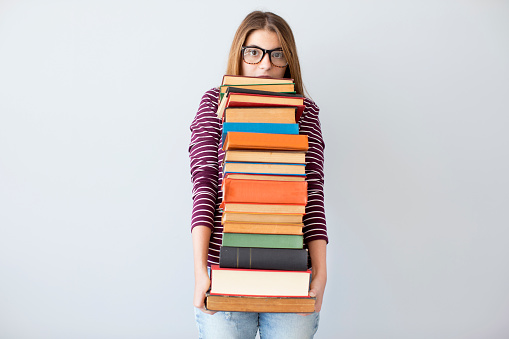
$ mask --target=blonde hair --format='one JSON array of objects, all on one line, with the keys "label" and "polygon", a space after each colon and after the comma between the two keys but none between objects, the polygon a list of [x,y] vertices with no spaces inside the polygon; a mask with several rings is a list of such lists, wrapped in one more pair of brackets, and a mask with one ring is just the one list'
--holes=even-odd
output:
[{"label": "blonde hair", "polygon": [[231,75],[241,75],[241,66],[242,60],[241,49],[250,33],[256,30],[262,29],[271,31],[276,33],[281,44],[282,49],[288,63],[284,76],[286,78],[293,78],[295,83],[295,91],[299,94],[304,94],[302,79],[295,41],[291,28],[283,18],[271,12],[253,11],[247,15],[238,28],[234,37],[230,50],[227,67],[226,74]]}]

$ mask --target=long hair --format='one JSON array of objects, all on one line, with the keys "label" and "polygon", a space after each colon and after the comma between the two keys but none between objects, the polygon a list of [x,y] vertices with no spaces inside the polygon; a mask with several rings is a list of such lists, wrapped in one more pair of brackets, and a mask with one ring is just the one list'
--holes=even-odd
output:
[{"label": "long hair", "polygon": [[288,63],[284,76],[286,78],[293,78],[295,83],[295,91],[299,94],[304,94],[302,79],[295,41],[291,28],[285,20],[279,16],[271,12],[253,11],[247,15],[238,28],[234,37],[230,50],[227,67],[226,74],[231,75],[241,75],[241,66],[242,60],[241,49],[250,33],[256,30],[263,29],[271,31],[276,33],[281,44],[282,49]]}]

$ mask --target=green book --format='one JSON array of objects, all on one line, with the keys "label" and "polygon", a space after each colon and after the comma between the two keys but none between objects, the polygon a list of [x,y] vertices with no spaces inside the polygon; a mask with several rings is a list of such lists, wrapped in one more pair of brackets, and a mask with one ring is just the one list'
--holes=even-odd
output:
[{"label": "green book", "polygon": [[241,247],[270,248],[282,248],[303,249],[303,235],[292,235],[270,234],[252,234],[230,233],[225,233],[224,232],[222,246]]}]

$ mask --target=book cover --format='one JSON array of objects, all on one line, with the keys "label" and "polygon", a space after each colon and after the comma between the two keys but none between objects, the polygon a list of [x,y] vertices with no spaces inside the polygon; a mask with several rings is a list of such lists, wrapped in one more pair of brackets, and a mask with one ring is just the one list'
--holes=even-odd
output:
[{"label": "book cover", "polygon": [[226,137],[223,146],[223,151],[232,150],[258,150],[303,151],[308,151],[308,135],[302,135],[278,134],[261,133],[239,132],[229,132]]},{"label": "book cover", "polygon": [[305,158],[306,152],[300,151],[274,151],[252,150],[229,150],[225,152],[224,161],[235,162],[244,162],[267,163],[280,163],[301,164],[305,164]]},{"label": "book cover", "polygon": [[291,235],[269,234],[254,234],[232,233],[223,233],[223,246],[238,247],[274,248],[303,249],[303,235]]},{"label": "book cover", "polygon": [[220,267],[227,268],[263,269],[276,270],[304,271],[308,270],[308,254],[306,249],[288,249],[266,248],[254,248],[234,247],[222,246],[220,250],[220,256],[219,263]]}]

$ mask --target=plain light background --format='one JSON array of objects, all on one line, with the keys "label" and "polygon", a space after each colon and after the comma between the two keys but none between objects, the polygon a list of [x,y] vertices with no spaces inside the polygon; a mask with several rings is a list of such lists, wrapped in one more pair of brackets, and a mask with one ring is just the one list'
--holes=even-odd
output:
[{"label": "plain light background", "polygon": [[319,106],[326,147],[326,208],[330,241],[328,248],[329,277],[317,338],[473,338],[509,338],[509,219],[508,215],[509,9],[508,1],[254,1],[22,1],[0,1],[0,338],[197,338],[192,305],[193,282],[191,237],[189,229],[191,198],[188,157],[189,128],[203,92],[220,83],[234,31],[248,12],[257,9],[273,11],[286,19],[295,33],[306,89]]}]

